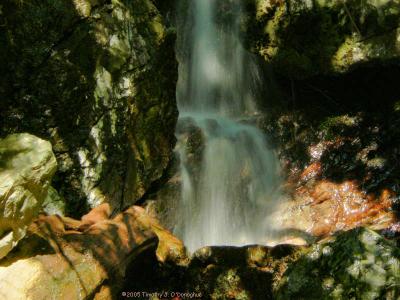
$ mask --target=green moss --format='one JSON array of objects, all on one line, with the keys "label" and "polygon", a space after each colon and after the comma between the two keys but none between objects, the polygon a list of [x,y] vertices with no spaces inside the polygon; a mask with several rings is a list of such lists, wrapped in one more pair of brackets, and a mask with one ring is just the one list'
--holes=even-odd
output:
[{"label": "green moss", "polygon": [[344,128],[349,127],[356,127],[359,121],[357,117],[352,117],[348,115],[341,115],[339,116],[329,117],[324,120],[319,126],[319,130],[323,132],[326,139],[331,139],[336,136],[340,135],[340,134]]},{"label": "green moss", "polygon": [[395,102],[394,107],[394,111],[399,112],[400,110],[400,101],[396,101],[398,102]]}]

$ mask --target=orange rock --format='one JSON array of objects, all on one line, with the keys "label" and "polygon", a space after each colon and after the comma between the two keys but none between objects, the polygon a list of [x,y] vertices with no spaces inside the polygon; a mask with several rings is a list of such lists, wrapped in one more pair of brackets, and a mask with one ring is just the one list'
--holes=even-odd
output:
[{"label": "orange rock", "polygon": [[[85,299],[92,296],[98,291],[102,292],[96,295],[96,299],[105,299],[114,292],[103,286],[105,282],[110,283],[120,281],[124,275],[126,266],[140,254],[146,251],[157,251],[157,257],[163,261],[174,259],[179,263],[187,261],[185,249],[182,243],[170,233],[159,225],[155,219],[148,216],[143,208],[134,206],[110,219],[110,209],[108,205],[102,205],[93,210],[80,221],[54,215],[50,216],[41,216],[30,226],[29,237],[34,238],[40,236],[42,240],[51,245],[52,250],[45,253],[37,253],[39,247],[31,247],[27,245],[28,251],[22,252],[2,261],[0,265],[0,296],[3,292],[9,294],[13,290],[9,299],[47,299],[49,295],[55,299]],[[19,281],[14,280],[23,269],[26,275]]]},{"label": "orange rock", "polygon": [[93,224],[94,224],[100,221],[109,219],[109,218],[111,214],[111,208],[109,203],[104,203],[100,205],[91,210],[90,212],[82,217],[82,221],[81,228],[86,228]]},{"label": "orange rock", "polygon": [[[347,181],[340,183],[336,183],[325,180],[321,180],[311,185],[304,185],[296,189],[293,196],[294,200],[288,204],[281,207],[278,214],[282,220],[281,228],[282,232],[287,231],[296,232],[303,232],[312,236],[322,238],[332,234],[338,231],[347,230],[361,226],[369,226],[375,229],[384,229],[395,223],[395,217],[391,209],[391,200],[393,193],[388,190],[383,190],[378,198],[372,194],[368,194],[361,190],[355,181]],[[306,172],[305,176],[312,173],[311,169],[318,168],[314,166]]]},{"label": "orange rock", "polygon": [[300,180],[304,182],[317,177],[321,175],[322,171],[322,168],[321,163],[317,162],[316,162],[314,163],[313,163],[309,166],[302,172],[300,176]]}]

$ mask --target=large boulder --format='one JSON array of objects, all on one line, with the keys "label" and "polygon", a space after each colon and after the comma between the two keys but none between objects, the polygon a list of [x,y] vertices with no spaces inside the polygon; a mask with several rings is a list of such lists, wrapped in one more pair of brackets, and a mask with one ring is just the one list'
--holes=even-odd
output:
[{"label": "large boulder", "polygon": [[47,195],[51,180],[57,168],[56,160],[50,143],[29,134],[14,134],[0,140],[0,252],[0,259],[8,254],[25,235],[28,227],[34,218],[37,217],[42,208],[42,204]]},{"label": "large boulder", "polygon": [[174,52],[174,33],[166,29],[163,19],[152,1],[148,0],[66,0],[26,1],[6,0],[0,4],[0,72],[7,75],[0,78],[1,118],[0,136],[15,132],[29,132],[51,141],[59,166],[59,171],[54,179],[54,187],[66,201],[66,214],[79,216],[104,202],[110,203],[115,211],[119,211],[131,205],[145,193],[152,183],[161,177],[169,162],[175,141],[174,131],[177,114],[175,95],[177,68]]},{"label": "large boulder", "polygon": [[[115,299],[119,294],[119,289],[127,267],[142,255],[147,256],[156,255],[160,262],[166,262],[171,260],[178,264],[184,264],[186,260],[185,250],[181,242],[164,229],[152,218],[147,215],[144,209],[134,206],[112,218],[110,205],[102,204],[94,209],[80,220],[55,216],[42,216],[29,227],[29,234],[21,243],[0,265],[0,297],[11,300],[36,299]],[[145,270],[133,270],[143,275]]]},{"label": "large boulder", "polygon": [[341,74],[361,65],[377,63],[383,64],[398,63],[400,59],[400,0],[365,1],[359,0],[346,0],[342,1],[330,0],[308,1],[288,0],[284,1],[264,0],[247,0],[244,2],[249,3],[248,32],[250,47],[261,55],[265,61],[272,63],[277,71],[286,76],[293,78],[303,78],[323,74]]}]

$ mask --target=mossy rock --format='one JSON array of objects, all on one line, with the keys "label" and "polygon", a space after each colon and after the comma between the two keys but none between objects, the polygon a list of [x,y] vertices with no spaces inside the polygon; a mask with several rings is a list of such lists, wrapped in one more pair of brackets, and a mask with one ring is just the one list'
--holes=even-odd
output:
[{"label": "mossy rock", "polygon": [[304,253],[297,261],[290,265],[279,285],[276,294],[276,299],[398,299],[400,292],[400,251],[395,244],[373,231],[365,228],[359,228],[338,235],[331,241],[313,246]]},{"label": "mossy rock", "polygon": [[400,61],[400,0],[369,1],[355,0],[336,1],[330,0],[306,1],[289,0],[285,1],[259,0],[257,1],[246,1],[248,6],[247,31],[247,40],[249,47],[260,54],[268,63],[272,63],[277,71],[286,76],[300,79],[322,74],[339,74],[347,72],[361,65],[370,64],[392,64]]}]

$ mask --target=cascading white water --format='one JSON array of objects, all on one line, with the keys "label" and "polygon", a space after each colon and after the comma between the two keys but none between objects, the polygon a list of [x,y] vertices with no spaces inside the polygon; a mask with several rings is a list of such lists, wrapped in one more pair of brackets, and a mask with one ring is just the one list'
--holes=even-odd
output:
[{"label": "cascading white water", "polygon": [[182,140],[178,149],[181,160],[182,192],[179,208],[179,222],[175,229],[176,234],[181,237],[190,251],[208,245],[240,245],[260,243],[265,245],[268,235],[267,217],[270,213],[277,195],[278,177],[278,166],[273,152],[269,150],[262,132],[253,126],[239,122],[244,118],[248,118],[256,114],[256,107],[254,97],[260,82],[259,72],[250,54],[245,51],[240,40],[240,0],[193,0],[188,3],[188,14],[178,22],[178,36],[177,51],[180,64],[177,94],[181,120],[190,119],[192,124],[203,132],[204,146],[200,168],[197,175],[192,171],[187,158],[187,148]]}]

